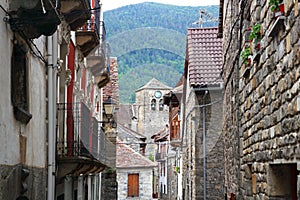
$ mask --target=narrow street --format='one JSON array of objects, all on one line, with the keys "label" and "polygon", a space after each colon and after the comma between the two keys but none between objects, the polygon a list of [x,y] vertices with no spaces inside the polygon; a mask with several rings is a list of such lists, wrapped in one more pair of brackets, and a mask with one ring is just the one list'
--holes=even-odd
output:
[{"label": "narrow street", "polygon": [[185,1],[154,0],[155,2],[142,1],[74,0],[30,0],[24,1],[0,0],[0,46],[1,50],[0,59],[0,138],[0,200],[254,200],[300,200],[300,28],[299,4],[297,0],[241,0]]}]

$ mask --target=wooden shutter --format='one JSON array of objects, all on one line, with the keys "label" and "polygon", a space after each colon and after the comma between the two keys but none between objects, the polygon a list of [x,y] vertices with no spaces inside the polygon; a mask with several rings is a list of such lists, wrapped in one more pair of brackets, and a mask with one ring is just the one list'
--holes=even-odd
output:
[{"label": "wooden shutter", "polygon": [[139,174],[128,174],[128,197],[138,197],[139,195]]}]

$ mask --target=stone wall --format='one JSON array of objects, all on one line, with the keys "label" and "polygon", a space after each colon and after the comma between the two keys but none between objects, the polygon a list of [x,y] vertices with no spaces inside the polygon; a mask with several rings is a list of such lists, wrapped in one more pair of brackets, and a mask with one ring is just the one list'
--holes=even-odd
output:
[{"label": "stone wall", "polygon": [[[143,134],[146,138],[147,136],[147,142],[149,142],[153,141],[151,138],[152,135],[165,128],[166,124],[168,124],[169,115],[167,106],[161,111],[159,109],[159,100],[163,98],[163,94],[164,95],[169,92],[169,89],[155,89],[147,88],[140,91],[136,92],[136,104],[138,107],[138,133]],[[154,96],[155,91],[161,91],[162,95],[160,99],[156,99],[156,108],[155,110],[151,110],[151,100],[156,98]],[[155,155],[155,144],[147,144],[146,149],[146,157],[149,158],[149,155]]]},{"label": "stone wall", "polygon": [[[152,198],[153,188],[153,183],[152,178],[153,172],[153,168],[141,168],[139,169],[117,169],[117,173],[118,191],[118,200],[132,199],[133,200],[146,200],[144,199],[150,200],[154,198]],[[134,174],[132,173],[139,174],[139,197],[127,197],[128,174]]]},{"label": "stone wall", "polygon": [[113,171],[107,170],[103,172],[102,171],[101,182],[102,184],[101,199],[106,200],[117,200],[118,198],[117,190],[118,186],[117,181],[117,176],[116,171]]},{"label": "stone wall", "polygon": [[[1,165],[0,168],[0,199],[17,199],[21,194],[22,187],[21,184],[21,171],[22,165],[8,166]],[[31,168],[25,167],[29,170],[29,174],[28,176],[24,181],[27,185],[27,190],[23,195],[27,197],[29,199],[46,199],[47,193],[46,188],[47,178],[47,174],[45,169],[42,169],[30,167]]]},{"label": "stone wall", "polygon": [[[226,182],[227,192],[239,192],[244,199],[270,199],[274,198],[281,199],[297,198],[297,166],[300,156],[299,135],[300,125],[299,121],[300,103],[299,91],[300,77],[300,55],[299,44],[300,22],[298,1],[283,1],[285,17],[276,18],[270,8],[268,0],[247,2],[244,8],[242,25],[237,32],[232,32],[232,38],[238,38],[241,31],[243,36],[240,51],[252,45],[252,56],[251,64],[247,65],[240,60],[236,62],[231,58],[225,59],[224,74],[229,76],[224,76],[227,83],[224,107],[228,113],[227,118],[233,121],[225,120],[223,133],[229,137],[225,141],[225,148],[230,150],[225,156]],[[249,28],[257,23],[261,24],[261,48],[258,52],[249,41],[247,37]],[[241,161],[236,159],[235,153],[240,154],[232,144],[239,144],[238,139],[230,140],[236,136],[235,130],[241,133]],[[228,65],[239,66],[239,76],[237,80],[234,71],[229,72]],[[228,53],[240,55],[239,46],[231,44],[231,48]],[[231,35],[224,37],[224,49],[227,49]],[[239,110],[230,110],[230,101],[234,101]],[[225,26],[223,32],[229,33],[231,27]],[[280,182],[289,187],[282,187],[275,189]],[[241,162],[241,177],[239,178],[239,162]],[[228,169],[231,167],[238,169],[237,173]],[[235,183],[234,187],[230,186],[231,180]],[[231,88],[235,90],[229,96]],[[287,178],[291,182],[284,182]],[[240,125],[238,122],[240,117]]]},{"label": "stone wall", "polygon": [[[185,199],[204,199],[204,165],[203,160],[204,156],[203,151],[203,146],[204,122],[205,124],[205,130],[206,140],[205,149],[206,165],[205,169],[206,177],[206,199],[224,199],[224,190],[223,186],[224,182],[223,147],[223,141],[221,132],[223,120],[222,111],[223,106],[222,101],[223,96],[222,89],[209,91],[208,87],[208,93],[203,102],[204,91],[200,91],[193,95],[192,93],[188,99],[187,108],[185,137],[187,142],[187,148],[183,152],[184,163],[183,174],[185,194],[184,193]],[[208,104],[203,110],[203,105],[207,104]]]}]

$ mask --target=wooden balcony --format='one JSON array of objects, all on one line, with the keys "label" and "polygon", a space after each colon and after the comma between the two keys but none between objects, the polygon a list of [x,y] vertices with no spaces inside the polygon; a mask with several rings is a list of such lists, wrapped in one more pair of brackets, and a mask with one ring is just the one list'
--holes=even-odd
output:
[{"label": "wooden balcony", "polygon": [[85,57],[87,57],[100,43],[99,36],[99,32],[96,21],[93,19],[89,19],[91,20],[87,20],[85,24],[80,28],[76,31],[76,37],[77,47],[78,45],[80,49],[84,56]]},{"label": "wooden balcony", "polygon": [[100,31],[99,29],[100,35],[100,43],[98,47],[87,56],[87,67],[91,72],[95,79],[94,79],[98,86],[100,88],[104,86],[109,82],[110,78],[110,50],[108,45],[106,42],[106,32],[104,22],[100,22]]},{"label": "wooden balcony", "polygon": [[9,17],[3,19],[10,24],[12,31],[17,32],[29,39],[37,38],[42,35],[49,36],[53,34],[57,29],[57,25],[59,25],[61,21],[60,20],[60,1],[54,0],[43,0],[45,1],[37,0],[30,0],[26,1],[20,0],[9,0],[8,5],[9,3],[8,13],[9,11]]},{"label": "wooden balcony", "polygon": [[57,141],[56,146],[57,144],[58,181],[65,177],[67,175],[72,175],[77,176],[81,174],[85,175],[91,173],[97,173],[102,171],[108,167],[115,167],[116,151],[116,146],[106,137],[101,125],[97,119],[91,116],[91,113],[88,107],[83,103],[63,103],[57,105]]},{"label": "wooden balcony", "polygon": [[61,11],[64,17],[64,18],[69,25],[72,31],[76,31],[77,29],[81,27],[89,20],[91,16],[91,12],[90,9],[91,9],[90,5],[89,0],[61,0]]}]

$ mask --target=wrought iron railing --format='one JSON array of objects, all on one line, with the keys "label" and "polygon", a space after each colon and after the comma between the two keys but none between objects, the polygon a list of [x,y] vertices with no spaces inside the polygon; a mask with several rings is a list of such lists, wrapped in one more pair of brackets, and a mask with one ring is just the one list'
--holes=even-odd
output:
[{"label": "wrought iron railing", "polygon": [[80,31],[93,32],[97,34],[98,38],[100,38],[99,33],[98,25],[97,24],[96,20],[92,18],[93,19],[87,20],[87,22],[80,28],[79,29]]},{"label": "wrought iron railing", "polygon": [[81,157],[99,161],[104,164],[110,167],[115,167],[116,149],[114,144],[106,137],[102,127],[98,120],[92,116],[90,109],[83,103],[59,103],[57,106],[57,130],[56,128],[57,136],[57,155],[59,158],[68,157],[77,158]]},{"label": "wrought iron railing", "polygon": [[155,159],[157,161],[164,160],[166,157],[166,153],[158,152],[157,154],[156,152]]}]

